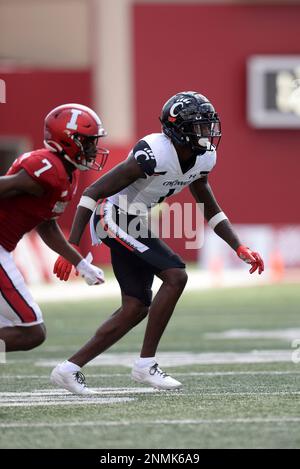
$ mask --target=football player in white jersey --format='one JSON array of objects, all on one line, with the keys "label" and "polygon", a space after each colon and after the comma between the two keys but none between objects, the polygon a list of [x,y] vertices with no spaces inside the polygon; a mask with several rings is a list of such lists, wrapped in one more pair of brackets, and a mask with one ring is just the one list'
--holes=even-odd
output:
[{"label": "football player in white jersey", "polygon": [[[250,274],[258,270],[259,274],[264,270],[263,261],[258,253],[252,251],[242,244],[226,216],[217,202],[208,181],[208,174],[216,164],[216,151],[221,135],[220,119],[213,106],[206,97],[196,92],[180,92],[168,100],[163,107],[161,115],[162,132],[149,135],[138,141],[126,159],[85,190],[78,206],[69,241],[78,246],[85,227],[90,219],[91,234],[94,243],[103,241],[110,248],[113,268],[121,289],[122,302],[120,308],[101,325],[94,335],[82,348],[66,361],[56,366],[51,375],[52,382],[74,393],[83,394],[91,392],[85,384],[84,377],[81,383],[75,378],[85,364],[111,346],[148,315],[148,320],[141,352],[132,369],[132,378],[136,381],[147,384],[159,389],[175,389],[180,387],[181,383],[164,372],[159,368],[155,356],[159,342],[187,281],[184,261],[162,241],[146,230],[143,234],[134,235],[129,231],[133,221],[141,226],[145,223],[147,211],[165,198],[180,191],[188,185],[196,201],[204,204],[204,215],[210,226],[237,254],[241,259],[251,265]],[[64,258],[58,257],[55,267],[56,275],[62,280],[66,280],[72,267]],[[161,286],[153,301],[151,290],[154,274],[162,280]]]}]

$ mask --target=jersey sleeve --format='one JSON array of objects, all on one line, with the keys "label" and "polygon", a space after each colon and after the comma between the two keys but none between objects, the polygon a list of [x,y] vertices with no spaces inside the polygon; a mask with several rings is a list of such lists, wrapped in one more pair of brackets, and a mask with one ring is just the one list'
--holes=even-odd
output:
[{"label": "jersey sleeve", "polygon": [[202,159],[203,163],[203,168],[200,173],[200,177],[207,177],[211,171],[212,171],[216,164],[217,154],[216,156],[216,151],[212,152],[207,152],[204,156],[206,157]]},{"label": "jersey sleeve", "polygon": [[154,174],[157,163],[155,156],[151,148],[148,143],[144,140],[140,140],[133,148],[131,153],[139,165],[142,169],[146,177]]},{"label": "jersey sleeve", "polygon": [[47,189],[56,189],[59,184],[59,179],[56,167],[51,160],[46,157],[29,153],[22,156],[19,161],[19,167],[24,169],[30,176],[42,186]]}]

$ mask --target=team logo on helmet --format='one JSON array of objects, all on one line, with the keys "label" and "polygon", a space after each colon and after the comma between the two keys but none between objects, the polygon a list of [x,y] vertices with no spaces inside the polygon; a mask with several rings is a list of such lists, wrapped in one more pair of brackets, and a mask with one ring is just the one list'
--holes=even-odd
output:
[{"label": "team logo on helmet", "polygon": [[192,101],[189,99],[183,98],[181,97],[172,105],[169,112],[170,114],[169,119],[168,117],[169,122],[175,122],[177,117],[182,109],[184,108],[185,104],[188,104]]}]

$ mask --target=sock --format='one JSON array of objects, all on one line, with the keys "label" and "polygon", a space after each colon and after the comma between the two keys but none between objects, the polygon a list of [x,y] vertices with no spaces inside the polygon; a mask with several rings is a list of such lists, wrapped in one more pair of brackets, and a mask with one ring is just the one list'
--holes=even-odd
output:
[{"label": "sock", "polygon": [[148,357],[144,358],[140,357],[141,358],[137,359],[135,364],[139,367],[142,368],[153,365],[156,363],[156,358],[154,357]]},{"label": "sock", "polygon": [[65,372],[69,372],[73,373],[79,371],[80,371],[81,367],[80,367],[74,363],[70,362],[71,361],[65,360],[60,366],[61,371]]}]

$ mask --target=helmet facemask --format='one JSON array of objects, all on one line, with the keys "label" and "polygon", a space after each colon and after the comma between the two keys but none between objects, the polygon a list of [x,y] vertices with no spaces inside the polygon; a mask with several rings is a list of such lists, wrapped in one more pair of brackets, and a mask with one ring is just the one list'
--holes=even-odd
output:
[{"label": "helmet facemask", "polygon": [[92,170],[99,171],[105,166],[109,152],[109,150],[98,146],[98,142],[100,137],[105,136],[105,134],[101,135],[93,136],[87,136],[79,133],[75,133],[72,137],[73,142],[78,148],[78,152],[74,159],[69,158],[66,151],[64,157],[74,165],[76,166],[76,168],[82,171]]},{"label": "helmet facemask", "polygon": [[199,150],[212,151],[216,150],[219,144],[221,136],[221,125],[219,119],[215,117],[211,119],[206,119],[201,117],[199,118],[185,123],[181,126],[179,130],[181,133],[184,141],[195,151]]}]

